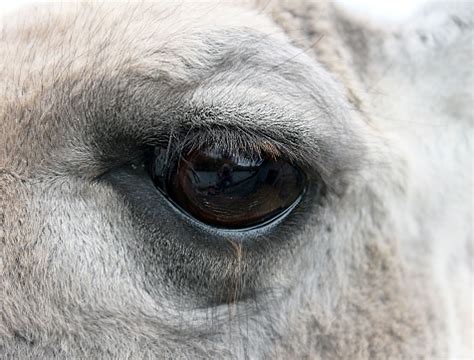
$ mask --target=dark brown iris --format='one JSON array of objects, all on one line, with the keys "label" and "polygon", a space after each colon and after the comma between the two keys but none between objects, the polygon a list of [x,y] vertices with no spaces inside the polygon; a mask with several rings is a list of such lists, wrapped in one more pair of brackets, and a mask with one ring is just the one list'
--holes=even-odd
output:
[{"label": "dark brown iris", "polygon": [[197,219],[205,223],[222,228],[245,228],[264,223],[275,218],[298,201],[302,194],[305,186],[303,173],[284,159],[258,158],[254,159],[241,156],[225,154],[214,150],[196,150],[183,156],[170,168],[165,168],[166,151],[157,148],[154,153],[151,170],[155,184],[159,187],[181,208]]}]

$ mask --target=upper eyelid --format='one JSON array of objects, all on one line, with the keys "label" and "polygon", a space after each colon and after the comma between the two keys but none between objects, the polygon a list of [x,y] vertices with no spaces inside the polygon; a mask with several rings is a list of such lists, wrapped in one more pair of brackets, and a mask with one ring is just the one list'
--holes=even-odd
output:
[{"label": "upper eyelid", "polygon": [[[339,137],[337,127],[341,125],[335,115],[317,110],[308,114],[306,109],[275,102],[263,103],[257,99],[250,106],[240,105],[236,94],[230,93],[235,98],[230,98],[228,103],[222,103],[206,97],[210,94],[201,93],[202,98],[197,99],[187,92],[183,93],[171,85],[134,78],[131,73],[107,77],[98,83],[96,79],[87,86],[88,91],[80,93],[74,101],[79,104],[67,109],[67,113],[82,120],[80,129],[85,133],[79,138],[75,132],[70,133],[78,149],[89,149],[87,156],[97,160],[95,168],[93,163],[73,165],[69,168],[81,168],[93,175],[87,177],[98,176],[111,167],[105,162],[112,158],[117,158],[117,163],[126,158],[130,159],[134,157],[129,149],[161,145],[176,140],[191,147],[213,143],[219,143],[233,152],[263,150],[268,153],[276,149],[278,153],[296,162],[299,166],[322,176],[325,180],[330,181],[332,174],[339,173],[346,167],[357,167],[358,158],[364,160],[364,145],[361,139],[351,133],[350,125],[341,134],[345,139]],[[110,106],[117,103],[121,105],[117,108]],[[90,104],[94,104],[93,108],[85,107]]]},{"label": "upper eyelid", "polygon": [[[149,128],[145,126],[141,129],[141,134],[134,134],[130,138],[133,145],[131,152],[121,154],[120,149],[122,142],[111,139],[105,142],[115,145],[102,153],[109,154],[113,152],[117,154],[114,168],[129,163],[135,163],[142,158],[135,153],[133,148],[138,152],[154,147],[167,147],[169,152],[168,157],[171,162],[182,152],[209,146],[215,147],[219,151],[250,156],[259,154],[285,158],[304,170],[310,178],[315,177],[324,179],[330,189],[331,177],[325,171],[326,164],[320,161],[319,152],[315,152],[316,146],[305,146],[306,142],[303,137],[298,134],[298,129],[292,128],[292,139],[285,136],[289,133],[280,128],[271,130],[272,123],[268,122],[267,126],[263,127],[256,123],[251,127],[244,125],[239,126],[218,124],[209,119],[202,124],[187,124],[182,122],[178,125],[166,124],[159,128],[155,127]],[[111,171],[109,156],[101,161],[102,172],[96,177],[100,177],[106,172]],[[123,129],[121,135],[122,139],[126,137],[127,130]],[[324,149],[326,153],[331,153],[331,149],[328,147]]]}]

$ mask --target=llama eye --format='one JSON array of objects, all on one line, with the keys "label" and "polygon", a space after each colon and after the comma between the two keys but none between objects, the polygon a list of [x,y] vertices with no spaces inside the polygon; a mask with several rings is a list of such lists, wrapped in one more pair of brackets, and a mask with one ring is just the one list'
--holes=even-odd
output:
[{"label": "llama eye", "polygon": [[298,168],[286,160],[262,157],[254,158],[248,158],[238,155],[232,155],[209,149],[195,150],[182,156],[168,167],[166,163],[166,149],[156,148],[153,152],[149,167],[150,174],[156,186],[173,202],[181,209],[200,221],[209,225],[222,228],[237,229],[252,227],[270,222],[286,213],[298,203],[301,198],[305,188],[305,176]]}]

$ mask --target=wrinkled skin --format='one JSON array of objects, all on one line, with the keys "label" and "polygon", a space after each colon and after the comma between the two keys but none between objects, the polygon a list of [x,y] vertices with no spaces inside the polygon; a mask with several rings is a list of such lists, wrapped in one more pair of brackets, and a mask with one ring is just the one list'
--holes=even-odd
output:
[{"label": "wrinkled skin", "polygon": [[[2,20],[0,39],[0,357],[23,359],[150,358],[254,358],[374,359],[455,358],[472,355],[472,245],[473,5],[437,5],[397,29],[379,28],[353,18],[327,3],[310,1],[255,3],[164,3],[133,5],[42,5]],[[202,225],[177,211],[155,187],[141,165],[143,148],[164,142],[211,144],[233,151],[271,151],[300,165],[308,175],[309,186],[301,203],[287,216],[261,229],[229,232]],[[315,183],[319,175],[327,185],[327,192],[319,198]]]}]

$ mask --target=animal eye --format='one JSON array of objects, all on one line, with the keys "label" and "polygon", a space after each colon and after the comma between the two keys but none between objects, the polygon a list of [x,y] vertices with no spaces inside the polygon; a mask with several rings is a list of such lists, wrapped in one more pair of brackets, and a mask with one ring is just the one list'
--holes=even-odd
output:
[{"label": "animal eye", "polygon": [[229,154],[215,150],[205,149],[195,150],[182,155],[168,166],[166,159],[166,150],[162,148],[155,148],[149,166],[149,172],[156,186],[173,202],[182,210],[204,223],[220,228],[237,229],[247,228],[268,223],[286,213],[296,205],[301,198],[305,188],[305,176],[297,167],[283,159],[260,156],[255,158]]}]

